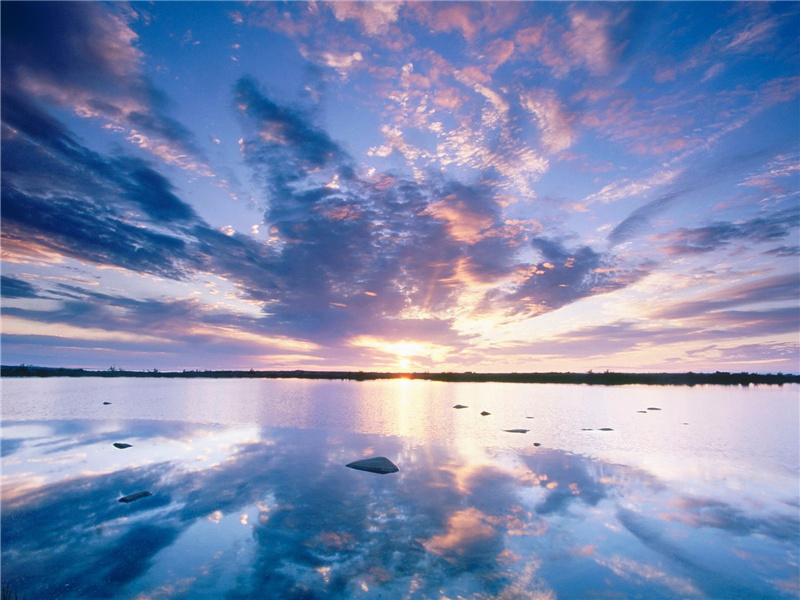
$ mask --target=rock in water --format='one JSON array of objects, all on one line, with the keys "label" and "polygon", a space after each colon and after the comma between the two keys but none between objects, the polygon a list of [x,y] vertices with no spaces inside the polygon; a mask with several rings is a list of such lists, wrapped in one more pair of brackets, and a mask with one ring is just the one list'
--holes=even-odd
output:
[{"label": "rock in water", "polygon": [[111,403],[112,402],[105,401],[104,400],[103,405],[110,405]]},{"label": "rock in water", "polygon": [[461,409],[468,408],[468,406],[459,404],[455,405],[452,407],[456,409]]},{"label": "rock in water", "polygon": [[580,430],[585,431],[593,431],[593,429],[591,428],[583,428]]},{"label": "rock in water", "polygon": [[657,407],[648,407],[647,410],[652,411],[660,411],[661,409]]},{"label": "rock in water", "polygon": [[345,466],[353,469],[371,472],[381,474],[386,474],[398,472],[399,468],[387,458],[383,457],[375,457],[367,459],[359,460],[348,464]]},{"label": "rock in water", "polygon": [[526,419],[532,419],[535,417],[531,416],[526,416]]},{"label": "rock in water", "polygon": [[141,491],[123,497],[119,499],[119,502],[128,503],[147,497],[154,495],[148,491]]},{"label": "rock in water", "polygon": [[537,447],[541,446],[541,443],[536,442],[532,444],[534,445],[533,446]]},{"label": "rock in water", "polygon": [[492,413],[485,411],[480,412],[481,416],[487,416],[491,414]]},{"label": "rock in water", "polygon": [[526,429],[507,429],[509,430],[504,430],[502,431],[513,433],[526,433],[530,430]]},{"label": "rock in water", "polygon": [[127,448],[132,447],[132,445],[127,443],[121,443],[117,442],[119,443],[113,443],[113,446],[119,449],[123,449]]},{"label": "rock in water", "polygon": [[613,431],[613,429],[611,428],[606,427],[602,428],[599,428],[599,431]]},{"label": "rock in water", "polygon": [[639,410],[639,411],[636,412],[639,413],[647,414],[647,411],[643,410]]}]

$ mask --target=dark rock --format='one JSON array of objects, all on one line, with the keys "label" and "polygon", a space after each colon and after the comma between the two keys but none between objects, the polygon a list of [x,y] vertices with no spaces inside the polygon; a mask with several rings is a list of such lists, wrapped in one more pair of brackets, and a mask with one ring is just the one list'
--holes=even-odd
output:
[{"label": "dark rock", "polygon": [[507,430],[503,430],[503,431],[511,433],[521,433],[523,434],[528,432],[530,430],[526,429],[509,429]]},{"label": "dark rock", "polygon": [[123,497],[119,499],[119,502],[125,503],[129,503],[147,497],[154,495],[148,491],[141,491]]},{"label": "dark rock", "polygon": [[580,430],[585,431],[593,431],[593,429],[591,428],[583,428]]},{"label": "dark rock", "polygon": [[110,405],[111,403],[112,402],[105,401],[104,400],[103,405]]},{"label": "dark rock", "polygon": [[531,416],[526,416],[526,419],[532,419],[535,417]]},{"label": "dark rock", "polygon": [[374,457],[367,459],[359,460],[348,464],[345,466],[353,469],[382,474],[394,473],[399,471],[398,467],[388,459],[384,457]]},{"label": "dark rock", "polygon": [[650,411],[660,411],[661,409],[657,407],[648,407],[647,410]]},{"label": "dark rock", "polygon": [[637,413],[647,414],[647,411],[645,410],[641,410],[637,411]]},{"label": "dark rock", "polygon": [[613,429],[611,428],[606,427],[602,428],[599,428],[599,431],[613,431]]},{"label": "dark rock", "polygon": [[485,411],[480,412],[481,416],[487,416],[491,414],[492,413]]},{"label": "dark rock", "polygon": [[127,448],[132,447],[132,445],[127,443],[122,443],[116,442],[118,443],[113,443],[113,446],[119,449],[123,449]]},{"label": "dark rock", "polygon": [[532,444],[535,445],[533,446],[537,447],[541,446],[541,443],[536,442]]},{"label": "dark rock", "polygon": [[453,408],[458,409],[468,408],[468,406],[459,404],[455,405],[454,404]]}]

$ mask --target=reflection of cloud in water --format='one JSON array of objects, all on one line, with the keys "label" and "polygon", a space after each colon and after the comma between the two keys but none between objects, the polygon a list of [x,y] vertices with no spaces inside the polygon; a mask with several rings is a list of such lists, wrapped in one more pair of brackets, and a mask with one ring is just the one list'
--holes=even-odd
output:
[{"label": "reflection of cloud in water", "polygon": [[[439,597],[518,598],[598,595],[606,592],[653,597],[688,596],[696,589],[713,596],[731,596],[725,567],[739,560],[723,546],[732,534],[747,543],[749,534],[766,535],[772,552],[787,551],[797,530],[797,518],[755,515],[719,500],[697,500],[674,494],[647,473],[555,450],[505,451],[475,461],[447,446],[414,447],[404,439],[302,430],[233,428],[125,421],[126,439],[138,439],[137,448],[152,446],[160,460],[87,476],[78,463],[60,479],[44,478],[26,489],[12,472],[4,482],[2,514],[2,578],[28,597],[101,598],[253,598]],[[69,432],[70,442],[35,450],[46,438],[19,445],[9,453],[21,462],[11,466],[35,476],[41,464],[21,461],[50,454],[56,459],[75,453],[118,452],[105,444],[121,430],[100,422],[53,423],[54,438]],[[395,458],[401,472],[385,477],[345,469],[344,464],[369,453]],[[742,581],[742,590],[781,597],[782,593],[757,573]],[[176,437],[190,440],[191,452],[172,460],[162,459]],[[121,493],[150,489],[155,495],[126,506],[115,501]],[[689,527],[691,546],[669,535],[669,526]],[[772,567],[769,577],[783,584],[793,576],[790,570]],[[191,458],[208,451],[220,455],[212,462]],[[712,526],[722,536],[697,543]],[[712,564],[697,551],[724,554]],[[654,553],[651,560],[641,563],[642,545]],[[638,505],[650,507],[652,516],[633,510]]]}]

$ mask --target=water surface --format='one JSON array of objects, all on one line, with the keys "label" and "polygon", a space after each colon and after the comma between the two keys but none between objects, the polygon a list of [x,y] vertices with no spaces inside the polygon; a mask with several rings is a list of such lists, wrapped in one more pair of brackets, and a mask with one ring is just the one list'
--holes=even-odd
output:
[{"label": "water surface", "polygon": [[[800,528],[798,488],[798,387],[611,387],[398,381],[55,379],[3,380],[2,580],[27,598],[610,598],[793,598],[800,593],[798,570]],[[394,475],[377,475],[344,468],[347,462],[374,455],[389,457],[401,470]],[[154,494],[127,505],[117,499],[144,489]],[[118,451],[112,442],[129,442],[133,447]],[[530,429],[526,435],[502,431],[512,428]]]}]

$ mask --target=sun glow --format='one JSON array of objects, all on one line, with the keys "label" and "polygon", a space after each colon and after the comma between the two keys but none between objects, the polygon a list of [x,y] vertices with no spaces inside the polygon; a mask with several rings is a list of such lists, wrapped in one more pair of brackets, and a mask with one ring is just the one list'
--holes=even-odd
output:
[{"label": "sun glow", "polygon": [[411,340],[389,341],[373,336],[360,336],[350,341],[350,345],[369,349],[394,358],[394,368],[401,369],[417,368],[432,363],[440,363],[445,359],[450,349],[444,346],[427,342],[420,342]]}]

